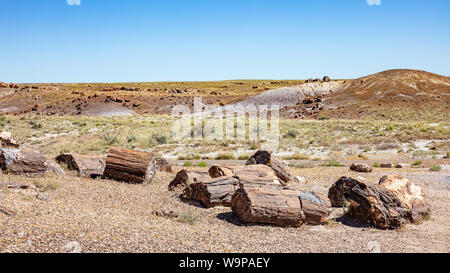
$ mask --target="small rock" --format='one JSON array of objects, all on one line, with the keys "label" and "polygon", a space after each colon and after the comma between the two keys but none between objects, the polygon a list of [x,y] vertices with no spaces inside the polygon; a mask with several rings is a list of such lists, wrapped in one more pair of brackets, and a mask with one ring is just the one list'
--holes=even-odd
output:
[{"label": "small rock", "polygon": [[69,253],[81,253],[82,251],[82,249],[80,243],[76,241],[71,241],[73,242],[69,242],[65,247],[65,251]]},{"label": "small rock", "polygon": [[386,163],[388,164],[380,164],[380,167],[383,168],[392,168],[393,165],[390,163]]},{"label": "small rock", "polygon": [[43,193],[37,193],[36,198],[39,200],[48,202],[51,201],[51,197],[47,194]]},{"label": "small rock", "polygon": [[300,176],[296,176],[295,179],[296,182],[301,183],[305,183],[306,181],[306,179],[305,178]]}]

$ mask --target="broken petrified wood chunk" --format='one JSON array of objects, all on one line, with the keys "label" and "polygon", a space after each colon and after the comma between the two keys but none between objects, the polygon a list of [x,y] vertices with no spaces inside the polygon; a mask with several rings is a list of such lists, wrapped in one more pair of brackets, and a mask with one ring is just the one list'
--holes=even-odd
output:
[{"label": "broken petrified wood chunk", "polygon": [[21,175],[33,175],[33,176],[46,174],[47,170],[46,157],[42,153],[34,151],[28,150],[24,150],[12,148],[4,148],[0,150],[0,168],[6,173]]},{"label": "broken petrified wood chunk", "polygon": [[254,165],[259,164],[266,165],[273,169],[273,170],[279,179],[281,179],[282,183],[287,183],[292,180],[291,179],[291,175],[289,172],[287,165],[286,165],[280,160],[274,156],[269,152],[268,151],[260,150],[255,153],[252,157],[250,157],[246,163],[246,165]]},{"label": "broken petrified wood chunk", "polygon": [[201,171],[189,171],[183,169],[183,170],[179,171],[176,176],[170,183],[168,187],[169,191],[171,191],[180,186],[187,186],[189,181],[190,182],[206,182],[211,180],[211,178],[208,173],[209,172]]},{"label": "broken petrified wood chunk", "polygon": [[358,172],[362,172],[367,173],[367,172],[371,172],[374,170],[371,167],[366,164],[358,164],[354,163],[350,166],[350,170]]},{"label": "broken petrified wood chunk", "polygon": [[19,148],[20,144],[13,138],[11,133],[9,132],[4,131],[0,133],[0,148]]},{"label": "broken petrified wood chunk", "polygon": [[301,205],[302,210],[305,217],[305,222],[312,225],[322,225],[328,223],[328,217],[331,213],[331,204],[328,198],[322,196],[318,194],[311,192],[306,192],[300,191],[299,198]]},{"label": "broken petrified wood chunk", "polygon": [[6,182],[0,182],[0,188],[17,189],[27,189],[31,186],[29,184],[25,183]]},{"label": "broken petrified wood chunk", "polygon": [[239,186],[239,180],[236,178],[228,176],[223,176],[221,177],[212,179],[211,181],[194,183],[186,187],[183,194],[184,198],[191,200],[194,200],[202,204],[204,207],[209,208],[216,206],[220,206],[231,207],[231,199],[234,193]]},{"label": "broken petrified wood chunk", "polygon": [[62,163],[66,164],[69,170],[73,170],[77,172],[78,176],[83,177],[89,177],[94,178],[102,176],[105,168],[106,162],[106,157],[102,156],[88,156],[80,155],[62,154],[55,158],[55,161],[61,164]]},{"label": "broken petrified wood chunk", "polygon": [[111,179],[131,183],[150,183],[153,179],[156,170],[155,157],[150,153],[125,149],[111,148],[106,159],[106,166],[103,174],[103,178]]},{"label": "broken petrified wood chunk", "polygon": [[223,167],[216,166],[212,166],[209,170],[209,175],[213,178],[224,176],[246,176],[250,175],[260,177],[265,177],[269,178],[273,180],[279,180],[279,179],[273,170],[269,166],[259,164],[261,165],[256,165],[234,166],[221,166]]},{"label": "broken petrified wood chunk", "polygon": [[402,227],[408,223],[418,223],[426,219],[430,213],[430,208],[425,199],[421,189],[415,186],[405,178],[398,176],[386,176],[381,179],[379,185],[371,185],[363,183],[351,178],[343,177],[336,182],[329,190],[329,198],[334,206],[345,206],[349,209],[347,215],[351,218],[357,219],[372,226],[382,229],[397,229]]},{"label": "broken petrified wood chunk", "polygon": [[162,172],[172,173],[172,167],[168,160],[164,158],[159,157],[155,159],[156,161],[156,167],[157,171]]}]

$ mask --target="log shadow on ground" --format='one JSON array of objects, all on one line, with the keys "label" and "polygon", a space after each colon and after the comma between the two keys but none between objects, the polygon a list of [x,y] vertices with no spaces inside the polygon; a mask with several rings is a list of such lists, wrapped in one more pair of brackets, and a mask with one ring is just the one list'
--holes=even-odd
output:
[{"label": "log shadow on ground", "polygon": [[371,228],[371,226],[359,220],[351,218],[344,214],[338,217],[333,219],[333,220],[346,226],[352,227],[355,228]]}]

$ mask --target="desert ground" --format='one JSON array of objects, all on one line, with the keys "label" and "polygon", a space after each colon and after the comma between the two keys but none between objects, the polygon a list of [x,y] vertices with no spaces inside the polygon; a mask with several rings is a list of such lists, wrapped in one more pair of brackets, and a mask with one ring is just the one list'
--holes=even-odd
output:
[{"label": "desert ground", "polygon": [[[38,177],[12,174],[4,171],[0,176],[0,183],[27,183],[27,189],[0,187],[0,252],[307,252],[450,252],[450,246],[450,95],[450,78],[422,71],[408,70],[391,70],[356,79],[262,80],[240,80],[216,82],[104,83],[59,84],[55,83],[2,84],[0,88],[0,132],[10,132],[22,148],[41,152],[50,160],[61,154],[75,154],[104,157],[112,147],[150,152],[169,161],[173,169],[173,173],[157,172],[151,183],[138,185],[97,178],[83,178],[63,165],[64,175],[49,173]],[[172,107],[181,104],[192,108],[194,97],[201,97],[205,103],[220,107],[228,105],[262,105],[272,102],[281,106],[279,148],[272,154],[288,163],[290,174],[304,178],[289,182],[289,187],[297,190],[310,191],[326,196],[331,185],[344,175],[374,185],[384,175],[401,175],[423,189],[432,214],[421,224],[409,224],[397,230],[381,230],[347,218],[343,208],[333,208],[327,224],[315,226],[306,224],[296,228],[259,224],[243,224],[228,207],[203,208],[199,203],[181,198],[183,188],[168,192],[168,185],[181,169],[205,171],[212,166],[241,165],[264,144],[265,140],[175,140],[169,135],[173,121],[170,115]],[[363,163],[374,168],[369,174],[349,170],[351,163]],[[383,163],[392,163],[392,168],[380,168]]]}]

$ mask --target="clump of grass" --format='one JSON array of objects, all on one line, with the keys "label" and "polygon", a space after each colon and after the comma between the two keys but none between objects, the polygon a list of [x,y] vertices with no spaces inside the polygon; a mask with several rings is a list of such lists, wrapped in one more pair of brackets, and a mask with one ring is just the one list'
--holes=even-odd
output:
[{"label": "clump of grass", "polygon": [[442,170],[441,166],[439,165],[432,165],[429,169],[429,171],[434,172],[438,172]]},{"label": "clump of grass", "polygon": [[319,115],[318,118],[318,120],[329,120],[330,118],[328,116],[324,115]]},{"label": "clump of grass", "polygon": [[411,164],[413,165],[411,166],[418,166],[422,165],[423,161],[419,160],[417,160]]},{"label": "clump of grass", "polygon": [[166,144],[168,143],[168,139],[166,135],[162,134],[153,134],[152,137],[152,139],[156,141],[159,145]]},{"label": "clump of grass", "polygon": [[209,165],[205,162],[198,162],[197,165],[199,167],[206,167]]},{"label": "clump of grass", "polygon": [[238,160],[248,160],[250,157],[251,156],[247,154],[245,155],[240,155],[238,158]]},{"label": "clump of grass", "polygon": [[363,154],[364,153],[360,153],[359,155],[358,153],[358,158],[360,158],[366,160],[368,159],[367,155]]},{"label": "clump of grass", "polygon": [[305,155],[301,153],[298,153],[288,156],[283,157],[284,160],[308,160],[309,158],[309,156],[307,155]]},{"label": "clump of grass", "polygon": [[60,182],[59,182],[55,180],[51,180],[41,179],[39,180],[33,181],[33,184],[43,192],[51,190],[57,190],[61,186]]},{"label": "clump of grass", "polygon": [[338,161],[334,160],[330,160],[330,161],[323,163],[322,166],[327,167],[340,167],[341,165]]},{"label": "clump of grass", "polygon": [[195,155],[191,154],[191,155],[182,156],[178,156],[178,160],[197,160],[201,159],[201,156],[199,155]]},{"label": "clump of grass", "polygon": [[110,134],[106,134],[102,136],[101,135],[102,141],[103,139],[108,146],[109,146],[117,144],[120,142],[118,136]]},{"label": "clump of grass", "polygon": [[180,222],[185,223],[192,225],[194,225],[198,220],[198,216],[193,214],[189,212],[185,212],[180,215],[179,216],[177,220]]},{"label": "clump of grass", "polygon": [[183,166],[188,167],[190,167],[194,164],[190,161],[185,161],[187,162],[184,162]]},{"label": "clump of grass", "polygon": [[373,164],[373,167],[378,168],[382,167],[381,166],[381,164],[376,162]]},{"label": "clump of grass", "polygon": [[290,128],[284,137],[287,138],[291,138],[295,139],[297,136],[297,132],[295,130],[291,129]]},{"label": "clump of grass", "polygon": [[444,158],[449,159],[450,157],[450,152],[447,152],[445,156],[444,157]]},{"label": "clump of grass", "polygon": [[234,159],[234,158],[233,154],[229,153],[222,153],[218,154],[215,158],[217,160],[230,160]]}]

